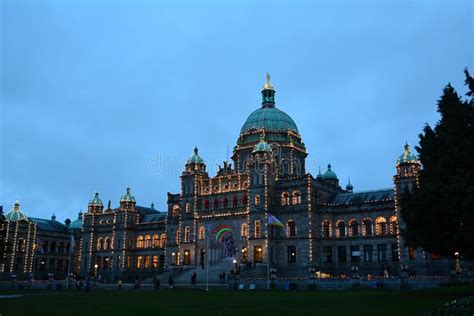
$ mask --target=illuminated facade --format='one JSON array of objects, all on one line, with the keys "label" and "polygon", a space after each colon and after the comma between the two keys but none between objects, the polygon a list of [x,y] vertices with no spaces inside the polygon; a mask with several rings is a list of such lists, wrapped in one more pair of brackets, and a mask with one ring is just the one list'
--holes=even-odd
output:
[{"label": "illuminated facade", "polygon": [[[268,260],[281,276],[307,275],[310,270],[336,275],[354,273],[399,274],[401,265],[418,274],[437,272],[430,269],[431,257],[419,249],[415,250],[406,248],[398,230],[402,226],[398,201],[401,193],[416,186],[420,164],[407,145],[397,162],[393,188],[354,193],[350,182],[343,189],[332,166],[328,165],[326,172],[314,176],[306,172],[305,164],[307,152],[294,120],[275,106],[275,90],[268,75],[262,90],[262,106],[250,114],[242,128],[230,162],[224,162],[215,176],[208,175],[205,162],[196,147],[186,164],[181,176],[181,192],[174,194],[168,193],[167,212],[160,212],[151,207],[138,207],[129,187],[121,198],[119,208],[104,207],[97,192],[89,203],[87,211],[74,222],[63,225],[55,221],[29,218],[19,213],[19,204],[1,220],[2,232],[8,242],[2,257],[1,272],[21,271],[27,273],[53,270],[59,265],[64,266],[71,234],[75,237],[72,271],[84,276],[100,276],[109,280],[147,278],[163,272],[174,270],[176,266],[202,267],[209,263],[213,265],[230,259],[255,268],[266,267]],[[269,225],[269,217],[277,219],[285,228]],[[39,240],[48,245],[34,249]],[[55,249],[62,244],[60,253]],[[51,251],[53,241],[55,252]]]}]

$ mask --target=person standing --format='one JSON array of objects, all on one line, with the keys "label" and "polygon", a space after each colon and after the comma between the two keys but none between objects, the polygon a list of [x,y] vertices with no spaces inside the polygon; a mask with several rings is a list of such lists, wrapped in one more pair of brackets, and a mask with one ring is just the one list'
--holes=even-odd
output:
[{"label": "person standing", "polygon": [[168,279],[169,288],[172,289],[174,288],[174,280],[172,275],[170,273],[170,275]]},{"label": "person standing", "polygon": [[158,290],[160,286],[160,280],[158,276],[155,276],[153,282],[155,291],[156,290]]}]

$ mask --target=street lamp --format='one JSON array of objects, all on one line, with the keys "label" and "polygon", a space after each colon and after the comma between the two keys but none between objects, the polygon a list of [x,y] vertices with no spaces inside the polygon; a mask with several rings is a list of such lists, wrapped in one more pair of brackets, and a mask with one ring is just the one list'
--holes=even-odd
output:
[{"label": "street lamp", "polygon": [[172,265],[175,266],[175,254],[176,256],[175,252],[172,252]]},{"label": "street lamp", "polygon": [[459,252],[456,251],[454,254],[456,259],[455,270],[458,275],[462,273],[462,269],[460,263],[460,256]]},{"label": "street lamp", "polygon": [[94,277],[98,276],[97,275],[98,268],[98,264],[95,264],[94,266],[95,270],[95,274]]}]

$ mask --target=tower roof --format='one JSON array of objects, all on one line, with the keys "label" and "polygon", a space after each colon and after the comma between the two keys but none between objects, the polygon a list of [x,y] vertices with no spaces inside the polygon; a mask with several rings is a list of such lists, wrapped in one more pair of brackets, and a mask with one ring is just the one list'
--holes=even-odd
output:
[{"label": "tower roof", "polygon": [[188,159],[187,164],[204,164],[204,160],[200,157],[198,153],[198,149],[196,145],[194,148],[193,155]]},{"label": "tower roof", "polygon": [[336,173],[335,175],[335,171],[334,173],[331,168],[331,164],[328,164],[328,170],[323,174],[322,178],[325,180],[332,179],[336,180],[338,179]]},{"label": "tower roof", "polygon": [[90,200],[89,205],[90,206],[103,206],[103,204],[100,198],[99,197],[99,193],[96,191],[94,196],[93,199]]},{"label": "tower roof", "polygon": [[83,225],[83,223],[82,218],[83,214],[81,210],[78,215],[78,219],[77,219],[70,224],[68,228],[70,230],[78,230],[82,229]]},{"label": "tower roof", "polygon": [[135,198],[134,197],[131,193],[131,188],[129,187],[127,187],[126,193],[121,197],[120,202],[135,202]]},{"label": "tower roof", "polygon": [[408,143],[406,143],[404,147],[404,151],[397,160],[396,164],[397,166],[403,164],[418,164],[419,162],[417,157],[411,152],[410,147]]}]

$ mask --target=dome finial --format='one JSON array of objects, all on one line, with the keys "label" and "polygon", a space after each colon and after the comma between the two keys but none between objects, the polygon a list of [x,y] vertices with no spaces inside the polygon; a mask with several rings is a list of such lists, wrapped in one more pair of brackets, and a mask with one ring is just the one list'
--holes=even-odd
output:
[{"label": "dome finial", "polygon": [[194,154],[197,155],[198,153],[198,148],[195,144],[194,150]]}]

